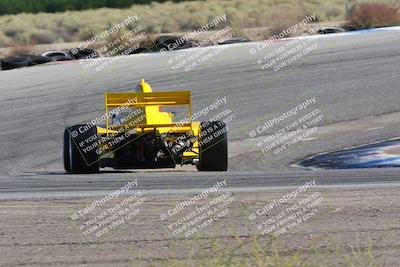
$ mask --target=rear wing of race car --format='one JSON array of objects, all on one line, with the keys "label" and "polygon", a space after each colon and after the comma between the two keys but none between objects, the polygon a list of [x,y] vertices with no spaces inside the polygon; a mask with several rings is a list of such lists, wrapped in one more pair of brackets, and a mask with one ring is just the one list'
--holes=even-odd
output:
[{"label": "rear wing of race car", "polygon": [[[140,84],[142,92],[122,93],[113,93],[105,92],[105,99],[106,127],[107,133],[110,129],[115,130],[118,128],[148,128],[171,127],[176,127],[191,126],[192,120],[192,115],[191,92],[189,91],[152,92],[151,86],[142,80]],[[114,126],[110,125],[109,118],[110,110],[122,110],[128,108],[140,108],[144,110],[145,114],[145,123],[143,124],[126,125]],[[185,123],[173,123],[171,113],[159,111],[161,106],[188,106],[188,118]]]}]

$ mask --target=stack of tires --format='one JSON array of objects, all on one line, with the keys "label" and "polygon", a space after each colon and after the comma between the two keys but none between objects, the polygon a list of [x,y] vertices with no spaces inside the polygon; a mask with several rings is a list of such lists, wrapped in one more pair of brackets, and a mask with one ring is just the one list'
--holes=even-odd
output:
[{"label": "stack of tires", "polygon": [[49,62],[53,61],[52,60],[52,59],[47,57],[35,55],[18,55],[20,56],[16,56],[7,58],[1,60],[1,69],[4,70],[9,70],[17,68],[32,66]]},{"label": "stack of tires", "polygon": [[24,54],[16,56],[5,58],[0,61],[2,70],[9,70],[18,68],[27,67],[50,62],[55,61],[77,60],[95,58],[99,57],[99,54],[94,50],[88,48],[82,49],[72,49],[68,51],[52,51],[46,52],[41,55]]}]

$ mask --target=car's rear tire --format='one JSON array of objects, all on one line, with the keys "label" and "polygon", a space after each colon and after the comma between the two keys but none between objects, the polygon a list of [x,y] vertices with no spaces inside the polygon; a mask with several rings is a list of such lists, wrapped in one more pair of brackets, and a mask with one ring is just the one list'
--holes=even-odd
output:
[{"label": "car's rear tire", "polygon": [[69,173],[95,173],[99,172],[98,155],[96,152],[97,148],[97,131],[96,127],[92,127],[81,133],[79,131],[79,127],[88,127],[83,125],[76,125],[65,129],[64,134],[64,166],[65,170]]},{"label": "car's rear tire", "polygon": [[197,169],[200,171],[227,171],[228,165],[228,158],[227,135],[227,128],[224,122],[220,121],[214,121],[212,122],[202,122],[200,125],[199,152],[199,161],[197,164]]}]

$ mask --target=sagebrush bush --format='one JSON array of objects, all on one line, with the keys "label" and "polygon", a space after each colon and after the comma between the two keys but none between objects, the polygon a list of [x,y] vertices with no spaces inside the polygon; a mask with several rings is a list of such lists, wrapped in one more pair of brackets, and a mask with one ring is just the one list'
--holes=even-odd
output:
[{"label": "sagebrush bush", "polygon": [[340,17],[343,11],[343,7],[338,6],[334,5],[336,6],[331,6],[327,8],[325,12],[326,14],[327,20],[333,21],[336,20],[340,19]]},{"label": "sagebrush bush", "polygon": [[12,38],[7,37],[4,33],[0,31],[0,47],[5,47],[10,45],[11,39]]},{"label": "sagebrush bush", "polygon": [[277,35],[288,28],[295,24],[302,19],[303,15],[298,12],[294,11],[282,11],[276,13],[271,16],[273,22],[271,24],[271,34],[275,34]]},{"label": "sagebrush bush", "polygon": [[42,44],[47,44],[54,43],[57,39],[56,34],[53,32],[46,30],[36,30],[36,31],[31,33],[30,36],[30,41],[31,43]]},{"label": "sagebrush bush", "polygon": [[371,28],[388,26],[392,26],[400,24],[400,9],[398,5],[394,5],[379,3],[363,3],[365,4],[360,4],[354,7],[351,12],[348,21],[345,25],[347,28],[356,29],[364,29]]}]

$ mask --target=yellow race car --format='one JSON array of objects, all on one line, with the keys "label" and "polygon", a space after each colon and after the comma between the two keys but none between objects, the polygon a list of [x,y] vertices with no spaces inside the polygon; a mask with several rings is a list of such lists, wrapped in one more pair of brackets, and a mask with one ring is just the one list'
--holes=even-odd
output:
[{"label": "yellow race car", "polygon": [[[69,173],[94,173],[99,172],[99,168],[110,167],[116,169],[173,168],[178,164],[195,164],[200,171],[226,171],[228,166],[227,135],[227,127],[223,121],[210,121],[202,122],[192,121],[192,114],[191,95],[190,91],[158,92],[153,92],[149,84],[142,80],[136,92],[105,93],[105,114],[86,124],[81,124],[66,128],[64,132],[64,168]],[[187,116],[174,123],[175,112],[161,111],[161,107],[169,108],[175,106],[186,111]]]}]

